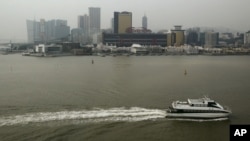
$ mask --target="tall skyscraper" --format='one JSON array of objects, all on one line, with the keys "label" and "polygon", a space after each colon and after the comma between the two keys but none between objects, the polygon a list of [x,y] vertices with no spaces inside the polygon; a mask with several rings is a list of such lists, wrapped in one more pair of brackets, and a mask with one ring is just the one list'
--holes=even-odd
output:
[{"label": "tall skyscraper", "polygon": [[35,35],[34,27],[35,21],[27,20],[26,19],[27,29],[27,38],[29,43],[33,43],[34,41],[34,33]]},{"label": "tall skyscraper", "polygon": [[83,28],[84,24],[84,16],[80,15],[79,17],[78,15],[78,26],[76,27],[80,28]]},{"label": "tall skyscraper", "polygon": [[101,26],[101,17],[100,8],[96,7],[89,7],[89,33],[93,35],[93,34],[98,33],[100,32]]},{"label": "tall skyscraper", "polygon": [[114,33],[120,34],[121,33],[126,33],[127,29],[132,27],[132,13],[130,12],[114,12]]},{"label": "tall skyscraper", "polygon": [[41,19],[40,22],[40,37],[42,42],[46,42],[47,41],[46,36],[45,30],[46,26],[45,23],[46,25],[45,19]]},{"label": "tall skyscraper", "polygon": [[41,30],[40,26],[40,22],[38,22],[34,20],[33,21],[31,20],[26,20],[27,28],[28,42],[30,43],[39,42],[41,41],[40,34],[40,28]]},{"label": "tall skyscraper", "polygon": [[147,18],[145,14],[142,18],[142,27],[146,29],[147,29],[148,23],[147,22]]},{"label": "tall skyscraper", "polygon": [[54,19],[52,20],[50,20],[46,22],[46,32],[47,40],[54,40],[55,38],[55,30],[56,20]]},{"label": "tall skyscraper", "polygon": [[86,35],[90,34],[89,33],[90,23],[89,16],[85,14],[83,17],[83,30]]},{"label": "tall skyscraper", "polygon": [[87,35],[88,35],[89,31],[89,27],[90,29],[89,24],[89,17],[86,13],[85,15],[81,16],[83,15],[79,16],[78,17],[78,28],[82,28],[84,33]]}]

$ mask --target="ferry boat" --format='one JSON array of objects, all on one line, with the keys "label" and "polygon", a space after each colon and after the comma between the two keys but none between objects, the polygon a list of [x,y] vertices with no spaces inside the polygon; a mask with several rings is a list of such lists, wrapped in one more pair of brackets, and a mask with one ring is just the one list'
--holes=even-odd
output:
[{"label": "ferry boat", "polygon": [[168,108],[166,117],[169,118],[196,118],[205,119],[220,118],[224,118],[228,117],[231,113],[231,110],[226,107],[224,107],[218,103],[211,99],[207,97],[203,97],[205,98],[195,99],[189,99],[186,101],[174,101],[170,107]]}]

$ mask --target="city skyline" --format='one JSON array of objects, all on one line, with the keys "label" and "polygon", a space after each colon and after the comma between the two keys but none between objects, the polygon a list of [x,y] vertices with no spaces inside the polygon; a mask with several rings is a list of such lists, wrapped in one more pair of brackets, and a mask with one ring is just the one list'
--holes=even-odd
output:
[{"label": "city skyline", "polygon": [[55,0],[51,1],[45,0],[24,0],[20,1],[16,0],[2,0],[0,3],[1,15],[0,13],[2,19],[0,24],[1,30],[0,35],[0,39],[16,40],[20,39],[23,40],[27,40],[26,20],[34,20],[38,21],[42,19],[48,20],[53,19],[62,19],[67,20],[70,27],[72,29],[77,27],[77,17],[88,13],[89,7],[101,7],[101,29],[110,28],[110,21],[115,11],[128,11],[133,13],[132,25],[136,27],[141,27],[141,18],[146,14],[149,21],[148,24],[148,28],[154,31],[165,29],[171,29],[175,25],[182,25],[184,29],[191,27],[222,27],[240,31],[243,32],[250,30],[249,19],[246,17],[249,12],[248,6],[250,2],[247,0],[236,1],[232,0],[222,0],[218,1],[212,0],[191,0],[187,1],[183,0],[156,0],[158,1],[150,0],[127,0],[126,3],[121,0],[107,0],[103,1],[97,0],[88,0],[84,1],[76,0],[69,1],[65,0]]}]

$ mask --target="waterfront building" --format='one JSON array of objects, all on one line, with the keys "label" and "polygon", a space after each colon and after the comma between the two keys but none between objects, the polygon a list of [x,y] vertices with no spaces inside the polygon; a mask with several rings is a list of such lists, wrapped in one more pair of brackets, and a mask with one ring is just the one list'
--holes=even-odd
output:
[{"label": "waterfront building", "polygon": [[148,24],[146,15],[145,14],[142,18],[142,27],[146,29],[148,28]]},{"label": "waterfront building", "polygon": [[131,44],[138,44],[146,46],[166,46],[167,44],[167,34],[163,34],[161,33],[157,34],[147,33],[125,33],[121,34],[111,33],[106,33],[104,32],[102,36],[102,43],[104,44],[113,45],[117,45],[115,46],[120,47],[124,46],[129,47],[133,45]]},{"label": "waterfront building", "polygon": [[160,33],[158,34],[152,34],[152,30],[147,29],[147,20],[145,15],[144,18],[144,23],[143,27],[136,27],[138,28],[132,26],[132,13],[130,12],[124,11],[126,12],[114,12],[114,17],[112,21],[110,22],[114,24],[113,33],[103,32],[102,37],[102,43],[105,44],[110,45],[114,45],[118,47],[131,47],[133,43],[134,44],[139,44],[143,46],[166,46],[167,44],[167,34]]},{"label": "waterfront building", "polygon": [[62,52],[62,45],[50,44],[51,45],[40,44],[35,46],[35,51],[36,53],[51,54],[58,54]]},{"label": "waterfront building", "polygon": [[171,33],[175,34],[175,41],[174,45],[177,46],[179,46],[184,45],[185,41],[185,39],[184,30],[180,29],[183,27],[179,25],[177,25],[173,27],[175,27],[175,29],[171,30]]},{"label": "waterfront building", "polygon": [[205,32],[205,47],[208,48],[212,48],[217,46],[218,44],[219,37],[219,33],[217,32]]},{"label": "waterfront building", "polygon": [[99,33],[101,28],[101,11],[100,13],[101,9],[98,7],[89,7],[89,31],[91,35],[96,34],[94,33]]},{"label": "waterfront building", "polygon": [[246,45],[250,45],[250,31],[249,31],[245,33],[244,36],[244,44]]},{"label": "waterfront building", "polygon": [[114,12],[114,33],[118,34],[125,33],[126,33],[127,29],[132,27],[132,13],[130,12]]},{"label": "waterfront building", "polygon": [[168,32],[167,35],[167,46],[174,46],[174,45],[176,41],[176,34],[171,32]]},{"label": "waterfront building", "polygon": [[152,33],[153,32],[149,29],[147,29],[143,27],[130,27],[126,29],[126,33],[137,33],[135,34],[140,33],[146,33],[144,34],[148,33]]}]

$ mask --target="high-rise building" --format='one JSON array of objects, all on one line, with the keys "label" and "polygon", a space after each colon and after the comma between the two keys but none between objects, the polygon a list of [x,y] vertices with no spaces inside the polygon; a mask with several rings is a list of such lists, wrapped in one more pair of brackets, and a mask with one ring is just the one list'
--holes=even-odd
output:
[{"label": "high-rise building", "polygon": [[79,15],[77,21],[78,19],[78,26],[76,27],[81,28],[83,28],[84,24],[84,18],[81,14],[80,17]]},{"label": "high-rise building", "polygon": [[142,27],[146,29],[148,28],[147,25],[148,27],[147,18],[145,14],[142,18]]},{"label": "high-rise building", "polygon": [[89,16],[85,14],[83,17],[83,31],[87,36],[89,33],[90,23]]},{"label": "high-rise building", "polygon": [[200,32],[198,41],[200,46],[204,46],[205,44],[205,32]]},{"label": "high-rise building", "polygon": [[67,20],[65,20],[57,19],[56,22],[56,26],[67,26]]},{"label": "high-rise building", "polygon": [[58,19],[56,20],[55,21],[55,27],[54,25],[55,34],[54,39],[57,40],[67,40],[69,36],[70,32],[70,28],[71,27],[67,26],[67,20],[64,20]]},{"label": "high-rise building", "polygon": [[27,38],[29,43],[33,43],[34,41],[35,31],[35,27],[34,24],[35,26],[35,21],[27,20],[26,19],[27,29]]},{"label": "high-rise building", "polygon": [[31,43],[37,42],[41,42],[40,33],[40,28],[41,30],[40,26],[40,22],[38,22],[34,20],[33,21],[31,20],[26,20],[27,28],[28,42]]},{"label": "high-rise building", "polygon": [[42,42],[46,42],[46,40],[47,40],[45,31],[46,25],[45,19],[41,19],[40,22],[40,37]]},{"label": "high-rise building", "polygon": [[81,16],[83,15],[79,16],[78,17],[78,28],[82,28],[84,33],[87,35],[88,35],[89,31],[89,17],[86,13],[85,15]]},{"label": "high-rise building", "polygon": [[99,33],[101,28],[101,14],[100,10],[101,12],[100,8],[96,7],[89,7],[89,33],[92,35],[96,33]]},{"label": "high-rise building", "polygon": [[250,45],[250,31],[249,31],[245,33],[244,36],[244,44],[249,45]]},{"label": "high-rise building", "polygon": [[126,33],[127,29],[132,27],[132,13],[130,12],[114,12],[114,33],[118,33],[118,34],[122,33]]},{"label": "high-rise building", "polygon": [[167,46],[174,46],[176,41],[176,37],[174,33],[169,32],[168,34],[167,32]]},{"label": "high-rise building", "polygon": [[112,18],[111,21],[111,32],[114,33],[114,18]]},{"label": "high-rise building", "polygon": [[55,39],[58,40],[67,40],[69,36],[70,32],[70,27],[66,25],[58,25],[56,26],[55,27]]},{"label": "high-rise building", "polygon": [[190,28],[186,30],[186,43],[189,45],[199,45],[199,40],[200,28]]},{"label": "high-rise building", "polygon": [[184,45],[185,39],[184,30],[180,29],[183,27],[179,25],[176,25],[174,30],[171,30],[172,33],[175,34],[175,41],[174,45],[177,46],[179,46]]},{"label": "high-rise building", "polygon": [[71,27],[67,26],[67,21],[65,20],[52,20],[46,21],[43,19],[41,19],[40,22],[33,21],[29,20],[26,21],[27,24],[28,42],[32,43],[39,42],[46,43],[44,42],[49,42],[55,40],[59,40],[64,39],[68,37],[70,32],[70,28]]},{"label": "high-rise building", "polygon": [[54,20],[50,20],[46,22],[46,31],[47,41],[54,40],[55,38],[55,30],[56,20],[52,19]]},{"label": "high-rise building", "polygon": [[217,44],[218,46],[219,37],[219,33],[215,32],[205,32],[205,47],[209,48],[216,47]]}]

